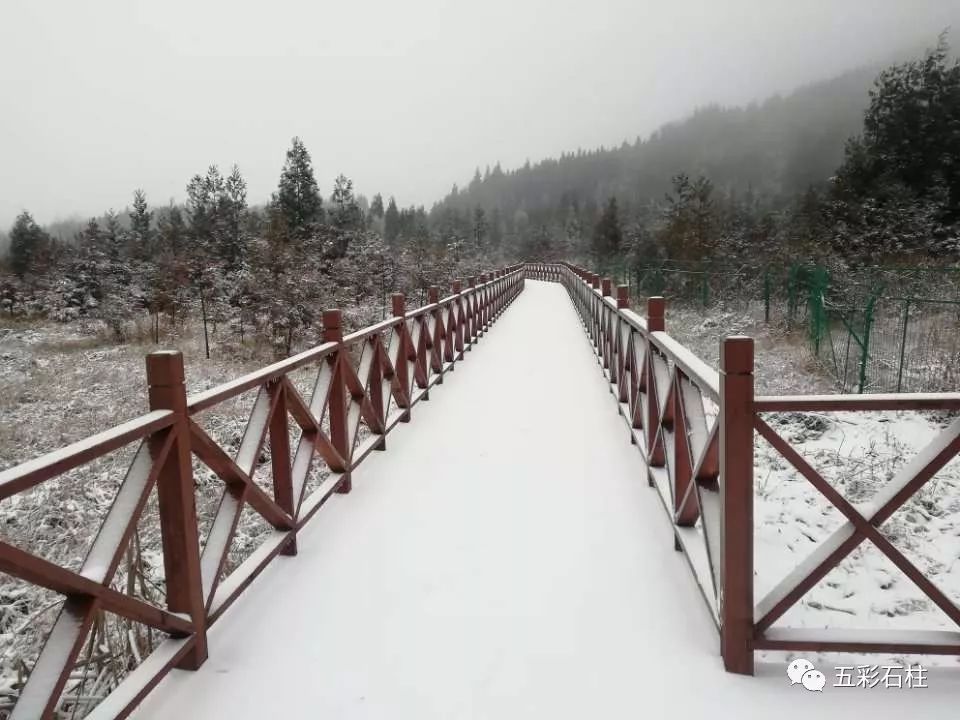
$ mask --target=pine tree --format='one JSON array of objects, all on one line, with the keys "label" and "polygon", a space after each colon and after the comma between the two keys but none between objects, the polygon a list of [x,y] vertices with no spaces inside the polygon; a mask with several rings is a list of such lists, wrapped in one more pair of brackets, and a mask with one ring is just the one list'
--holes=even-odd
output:
[{"label": "pine tree", "polygon": [[246,253],[245,241],[243,233],[243,227],[247,209],[247,185],[238,168],[235,164],[230,175],[225,181],[223,193],[218,204],[221,216],[219,231],[219,245],[220,255],[229,269],[234,270],[240,265]]},{"label": "pine tree", "polygon": [[23,211],[16,219],[10,233],[10,255],[11,269],[21,280],[32,267],[49,242],[49,237],[36,223],[29,211]]},{"label": "pine tree", "polygon": [[220,201],[225,191],[224,179],[216,165],[210,165],[205,176],[196,174],[187,185],[187,204],[191,235],[194,242],[193,252],[212,252],[216,230],[220,216]]},{"label": "pine tree", "polygon": [[384,237],[386,242],[391,246],[395,244],[401,228],[400,214],[397,207],[395,199],[391,196],[386,210],[384,216]]},{"label": "pine tree", "polygon": [[120,223],[118,214],[111,208],[105,215],[105,226],[102,235],[106,251],[110,261],[116,265],[119,265],[123,254],[124,236],[123,229]]},{"label": "pine tree", "polygon": [[864,117],[863,135],[847,143],[844,163],[837,173],[833,194],[834,199],[856,204],[869,198],[883,205],[909,204],[908,192],[921,201],[933,201],[941,207],[941,220],[949,223],[960,220],[960,164],[956,160],[960,153],[960,61],[949,62],[950,48],[943,33],[936,48],[928,53],[925,58],[892,66],[880,74],[870,95],[871,101]]},{"label": "pine tree", "polygon": [[594,229],[593,240],[593,250],[597,263],[601,269],[607,270],[618,255],[620,251],[622,240],[622,231],[617,202],[615,197],[611,197],[604,207],[601,217]]},{"label": "pine tree", "polygon": [[382,195],[378,192],[372,200],[370,208],[370,215],[375,218],[380,219],[384,218],[384,207]]},{"label": "pine tree", "polygon": [[487,236],[489,227],[486,218],[485,210],[478,205],[474,210],[473,217],[473,222],[472,233],[475,244],[475,248],[478,253],[482,253],[485,245],[485,241]]},{"label": "pine tree", "polygon": [[151,234],[151,222],[153,213],[149,211],[145,193],[142,189],[137,189],[134,193],[133,210],[128,212],[131,224],[131,240],[133,244],[131,253],[135,258],[146,259],[152,255]]},{"label": "pine tree", "polygon": [[293,137],[292,146],[287,152],[277,191],[274,196],[273,202],[285,216],[286,226],[291,234],[303,236],[312,224],[323,221],[322,200],[319,193],[312,166],[310,155],[299,137]]},{"label": "pine tree", "polygon": [[158,232],[160,243],[159,252],[168,252],[175,258],[180,258],[184,252],[187,233],[187,227],[180,208],[172,203],[166,211],[158,217]]},{"label": "pine tree", "polygon": [[353,192],[353,182],[341,173],[335,180],[333,192],[330,199],[332,206],[332,225],[341,230],[348,230],[357,229],[360,223],[360,209]]}]

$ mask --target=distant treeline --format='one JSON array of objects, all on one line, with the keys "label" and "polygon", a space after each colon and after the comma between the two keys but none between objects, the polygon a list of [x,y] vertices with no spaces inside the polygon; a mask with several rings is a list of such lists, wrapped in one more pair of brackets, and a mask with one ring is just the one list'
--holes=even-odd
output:
[{"label": "distant treeline", "polygon": [[342,304],[383,310],[389,292],[400,289],[422,299],[428,285],[444,285],[453,277],[519,259],[568,259],[610,270],[681,262],[749,268],[765,262],[806,260],[848,268],[895,263],[956,263],[960,218],[960,65],[950,59],[945,34],[926,56],[877,71],[861,70],[743,109],[704,108],[686,121],[665,126],[648,138],[616,148],[572,153],[507,172],[496,164],[431,208],[401,206],[377,193],[369,202],[355,194],[352,181],[340,174],[329,199],[320,197],[309,153],[297,137],[291,142],[275,193],[265,206],[248,206],[245,180],[236,166],[226,175],[215,166],[189,180],[184,204],[155,208],[139,190],[123,215],[111,211],[79,226],[41,227],[24,211],[9,231],[9,251],[0,272],[0,310],[10,314],[101,318],[122,338],[131,317],[149,312],[159,337],[162,318],[169,326],[198,314],[204,325],[227,322],[240,338],[253,334],[268,339],[282,352],[315,336],[319,308]]},{"label": "distant treeline", "polygon": [[669,124],[648,137],[613,148],[571,153],[506,172],[499,165],[476,172],[468,187],[455,189],[431,211],[431,224],[444,236],[486,235],[495,246],[502,241],[525,257],[577,256],[599,264],[649,264],[669,260],[708,263],[749,263],[760,258],[811,259],[850,263],[956,261],[960,142],[960,71],[950,59],[945,33],[924,57],[887,68],[866,68],[745,108],[705,107],[683,122]]}]

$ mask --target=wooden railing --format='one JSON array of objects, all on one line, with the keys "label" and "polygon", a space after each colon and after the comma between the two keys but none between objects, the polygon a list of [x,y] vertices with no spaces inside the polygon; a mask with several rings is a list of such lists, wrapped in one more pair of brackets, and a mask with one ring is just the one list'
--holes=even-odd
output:
[{"label": "wooden railing", "polygon": [[[126,445],[138,444],[133,461],[78,573],[0,540],[0,571],[65,596],[65,603],[20,694],[12,717],[32,720],[52,718],[62,701],[66,683],[99,611],[107,611],[170,635],[87,717],[124,718],[172,667],[195,669],[207,658],[207,630],[278,554],[296,555],[296,535],[334,492],[350,492],[352,473],[371,451],[385,449],[385,437],[397,423],[411,420],[411,409],[458,364],[524,287],[524,272],[520,265],[468,280],[468,288],[454,282],[451,295],[441,299],[437,287],[429,291],[429,305],[407,313],[403,295],[393,295],[392,318],[344,337],[339,310],[323,312],[324,343],[198,395],[186,396],[183,359],[179,352],[155,352],[146,357],[150,413],[0,473],[0,501],[14,496]],[[110,586],[154,486],[163,548],[166,607],[158,607]],[[254,389],[258,393],[236,453],[226,451],[197,423],[198,414]],[[224,483],[222,496],[203,544],[198,528],[192,457],[197,457]],[[273,528],[249,557],[225,575],[228,553],[244,506],[257,512]],[[298,391],[288,375],[296,369],[317,367],[313,393],[308,399]],[[270,447],[272,494],[253,481],[263,447]],[[330,472],[309,494],[307,480],[315,456],[319,456]]]},{"label": "wooden railing", "polygon": [[[960,631],[845,630],[838,628],[772,628],[773,623],[865,540],[869,540],[954,622],[960,625],[960,608],[882,534],[880,527],[960,451],[960,419],[955,420],[894,476],[865,513],[854,507],[763,419],[764,412],[923,410],[960,410],[960,393],[775,397],[754,396],[754,340],[732,336],[721,341],[718,373],[666,333],[663,297],[648,298],[644,317],[631,310],[627,286],[612,288],[610,280],[569,264],[528,265],[528,277],[542,279],[560,278],[581,318],[631,434],[645,461],[650,485],[656,488],[673,526],[675,548],[684,552],[718,630],[725,667],[732,672],[753,674],[755,650],[786,650],[939,654],[960,654]],[[754,599],[754,432],[766,440],[844,516],[847,521],[759,602]],[[717,410],[716,422],[707,423],[707,408]]]}]

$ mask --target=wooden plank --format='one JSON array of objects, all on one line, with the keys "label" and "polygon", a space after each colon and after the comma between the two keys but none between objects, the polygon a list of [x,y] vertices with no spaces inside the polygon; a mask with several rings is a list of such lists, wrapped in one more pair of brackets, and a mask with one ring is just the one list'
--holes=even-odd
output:
[{"label": "wooden plank", "polygon": [[133,442],[172,425],[175,419],[174,413],[168,410],[156,410],[110,429],[0,472],[0,501],[7,498]]},{"label": "wooden plank", "polygon": [[344,346],[352,346],[367,339],[372,335],[376,335],[393,328],[401,322],[400,318],[391,317],[350,334],[344,336],[343,341]]},{"label": "wooden plank", "polygon": [[[869,521],[854,508],[841,493],[823,479],[814,468],[760,418],[756,416],[755,423],[758,432],[843,514],[851,525],[890,559],[918,588],[956,623],[960,626],[960,609],[916,568],[913,564],[906,559],[874,525],[879,525],[885,518],[877,510]],[[916,491],[926,481],[918,482],[915,475],[904,474],[904,478],[899,481],[896,476],[890,483],[895,489],[878,499],[876,507],[885,512],[887,516],[896,510],[912,493],[903,496],[894,504],[893,499],[898,495],[896,487],[909,483]],[[914,469],[927,467],[928,459],[916,465]],[[936,443],[937,447],[947,447],[946,443]],[[944,451],[935,455],[943,460]],[[943,462],[949,461],[950,455]],[[942,433],[948,437],[950,433]]]},{"label": "wooden plank", "polygon": [[805,412],[916,410],[960,410],[960,393],[904,393],[900,394],[817,395],[797,396],[758,396],[755,400],[756,412]]},{"label": "wooden plank", "polygon": [[92,580],[106,584],[112,578],[153,487],[174,443],[174,433],[165,429],[165,437],[158,455],[154,460],[148,443],[143,442],[136,454],[81,567],[80,574]]},{"label": "wooden plank", "polygon": [[213,519],[202,551],[200,560],[203,595],[208,611],[218,584],[243,507],[246,485],[227,485],[223,493],[215,515]]},{"label": "wooden plank", "polygon": [[327,342],[226,383],[188,397],[187,406],[189,414],[193,415],[228,399],[287,374],[307,364],[320,360],[336,349],[336,343]]},{"label": "wooden plank", "polygon": [[54,718],[61,694],[77,659],[96,613],[96,601],[88,597],[78,598],[68,598],[47,636],[43,647],[24,688],[21,692],[11,716],[12,720],[46,720]]},{"label": "wooden plank", "polygon": [[293,529],[293,520],[274,500],[265,494],[259,487],[196,423],[190,420],[190,428],[193,450],[197,457],[225,482],[231,485],[243,486],[247,487],[245,499],[261,516],[277,529]]},{"label": "wooden plank", "polygon": [[99,600],[103,609],[168,633],[191,633],[194,628],[192,622],[183,615],[152,606],[137,599],[114,590],[39,557],[30,554],[0,540],[0,571],[34,584],[68,596],[87,596]]},{"label": "wooden plank", "polygon": [[754,640],[754,648],[762,650],[793,650],[819,652],[878,653],[891,654],[960,655],[960,632],[932,630],[926,631],[918,630],[824,628],[771,628]]},{"label": "wooden plank", "polygon": [[242,439],[234,460],[238,467],[247,475],[252,475],[256,467],[268,431],[271,418],[277,402],[278,396],[269,394],[265,386],[261,386],[249,418],[245,427]]},{"label": "wooden plank", "polygon": [[209,622],[212,625],[240,595],[260,574],[295,538],[294,531],[274,531],[269,533],[257,548],[225,578],[220,582],[210,603]]},{"label": "wooden plank", "polygon": [[282,380],[285,396],[285,406],[287,410],[301,428],[302,430],[316,432],[320,431],[320,427],[319,422],[313,413],[288,377],[284,376]]},{"label": "wooden plank", "polygon": [[194,644],[194,637],[188,638],[172,638],[164,641],[105,698],[86,716],[84,720],[124,720],[159,682],[190,653]]},{"label": "wooden plank", "polygon": [[[287,409],[288,405],[287,401],[288,397],[287,386],[282,381],[269,384],[268,389],[272,396],[272,409],[269,427],[269,433],[274,500],[281,509],[292,518],[295,516],[297,499],[293,490],[289,429]],[[297,547],[295,537],[283,548],[286,555],[296,555]]]},{"label": "wooden plank", "polygon": [[702,392],[713,400],[719,400],[719,390],[720,380],[719,373],[708,365],[689,350],[665,332],[653,332],[649,334],[651,342],[663,351],[675,364],[679,366],[690,380],[699,387]]}]

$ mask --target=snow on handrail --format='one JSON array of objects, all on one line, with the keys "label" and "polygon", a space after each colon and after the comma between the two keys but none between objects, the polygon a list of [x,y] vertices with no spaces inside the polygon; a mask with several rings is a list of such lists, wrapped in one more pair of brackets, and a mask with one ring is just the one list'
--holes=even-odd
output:
[{"label": "snow on handrail", "polygon": [[174,420],[174,412],[167,410],[157,410],[76,442],[0,472],[0,500],[9,497],[133,442],[171,425]]},{"label": "snow on handrail", "polygon": [[895,410],[960,409],[960,393],[889,393],[885,394],[806,395],[802,396],[757,396],[754,402],[756,412],[805,411],[819,412],[840,411],[876,411]]},{"label": "snow on handrail", "polygon": [[710,395],[715,400],[719,400],[719,390],[720,384],[719,373],[707,364],[666,332],[659,331],[650,333],[651,342],[668,355],[683,371],[686,376],[706,394]]}]

